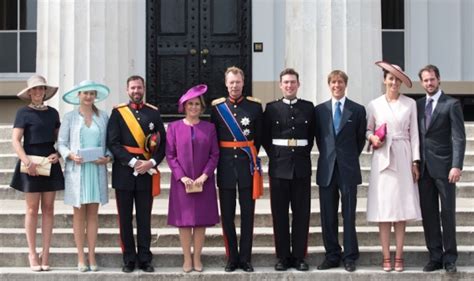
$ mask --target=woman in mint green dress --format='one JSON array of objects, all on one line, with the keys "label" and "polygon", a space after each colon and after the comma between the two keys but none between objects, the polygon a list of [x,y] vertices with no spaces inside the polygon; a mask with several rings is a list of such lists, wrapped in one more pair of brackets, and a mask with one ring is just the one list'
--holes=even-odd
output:
[{"label": "woman in mint green dress", "polygon": [[[112,160],[111,152],[106,149],[106,132],[108,117],[106,113],[98,109],[94,104],[105,99],[109,95],[109,90],[106,86],[90,81],[84,81],[63,95],[63,100],[70,104],[79,105],[77,109],[65,114],[59,131],[58,144],[58,149],[65,161],[64,175],[65,179],[65,187],[64,200],[65,204],[73,206],[74,213],[73,218],[74,237],[78,253],[78,271],[84,272],[89,270],[98,271],[95,255],[95,249],[98,227],[98,212],[99,204],[103,205],[108,202],[107,164]],[[84,252],[84,239],[87,235],[89,265],[87,265]]]}]

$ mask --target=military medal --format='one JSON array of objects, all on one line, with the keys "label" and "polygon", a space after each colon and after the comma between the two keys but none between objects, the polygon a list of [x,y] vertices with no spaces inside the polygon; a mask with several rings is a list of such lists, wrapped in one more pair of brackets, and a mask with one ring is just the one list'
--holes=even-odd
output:
[{"label": "military medal", "polygon": [[250,119],[247,117],[243,117],[240,122],[242,126],[248,126],[250,123]]}]

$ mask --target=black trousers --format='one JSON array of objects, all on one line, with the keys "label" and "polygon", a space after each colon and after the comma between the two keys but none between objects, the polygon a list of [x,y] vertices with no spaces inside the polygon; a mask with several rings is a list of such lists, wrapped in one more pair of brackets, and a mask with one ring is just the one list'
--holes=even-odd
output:
[{"label": "black trousers", "polygon": [[[336,167],[329,186],[324,187],[320,186],[319,189],[320,211],[322,231],[323,241],[326,253],[325,256],[328,261],[335,263],[339,263],[341,259],[345,262],[352,261],[356,261],[359,257],[359,251],[358,242],[355,225],[356,216],[357,194],[357,186],[342,184]],[[344,253],[342,255],[338,237],[338,216],[339,200],[341,198],[343,223],[343,239]]]},{"label": "black trousers", "polygon": [[[139,264],[150,263],[152,260],[152,254],[150,250],[151,238],[151,213],[153,201],[153,198],[150,191],[133,191],[117,190],[116,188],[116,199],[119,218],[120,238],[124,264],[139,262]],[[137,233],[137,249],[135,246],[135,241],[133,233],[133,207],[135,201]]]},{"label": "black trousers", "polygon": [[[303,259],[307,253],[308,236],[309,228],[311,196],[311,177],[297,178],[290,180],[270,177],[270,183],[271,205],[274,233],[274,237],[277,259]],[[290,235],[289,214],[289,206],[292,212],[291,233]]]},{"label": "black trousers", "polygon": [[[423,175],[420,180],[419,185],[420,203],[422,215],[424,232],[426,244],[430,254],[430,260],[439,263],[455,263],[457,259],[456,226],[455,212],[456,204],[455,200],[456,194],[456,188],[455,184],[449,183],[448,178],[442,179],[436,179],[431,176],[425,166]],[[439,205],[439,200],[441,203],[441,220],[443,232],[441,231]]]},{"label": "black trousers", "polygon": [[[240,187],[236,190],[235,185],[234,188],[219,188],[219,195],[221,214],[221,222],[223,230],[226,253],[229,262],[237,263],[242,262],[251,262],[251,258],[253,238],[254,215],[255,203],[252,197],[252,187]],[[235,225],[236,195],[238,189],[241,218],[240,251],[238,246]]]}]

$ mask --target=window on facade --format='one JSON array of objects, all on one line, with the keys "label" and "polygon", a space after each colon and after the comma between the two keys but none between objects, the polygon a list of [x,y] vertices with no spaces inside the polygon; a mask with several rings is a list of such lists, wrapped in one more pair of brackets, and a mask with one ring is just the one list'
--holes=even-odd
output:
[{"label": "window on facade", "polygon": [[404,47],[404,0],[381,0],[382,33],[382,50],[383,60],[400,66],[404,69],[404,62],[405,56]]},{"label": "window on facade", "polygon": [[36,45],[37,23],[37,0],[0,0],[0,75],[26,73],[32,73],[36,71]]}]

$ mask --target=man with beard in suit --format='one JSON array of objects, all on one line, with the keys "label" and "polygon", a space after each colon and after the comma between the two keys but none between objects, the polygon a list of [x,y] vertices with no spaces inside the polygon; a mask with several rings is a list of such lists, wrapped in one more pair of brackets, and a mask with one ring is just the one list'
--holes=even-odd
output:
[{"label": "man with beard in suit", "polygon": [[[459,100],[448,96],[440,88],[440,76],[439,69],[433,65],[427,65],[419,71],[420,82],[426,93],[425,97],[417,101],[421,163],[419,163],[421,175],[419,185],[420,202],[426,243],[431,259],[422,271],[429,272],[445,267],[446,272],[453,273],[457,271],[456,265],[457,255],[455,209],[456,183],[461,179],[466,142],[463,114]],[[439,200],[441,204],[441,221],[439,210]],[[443,226],[441,231],[440,220]]]}]

